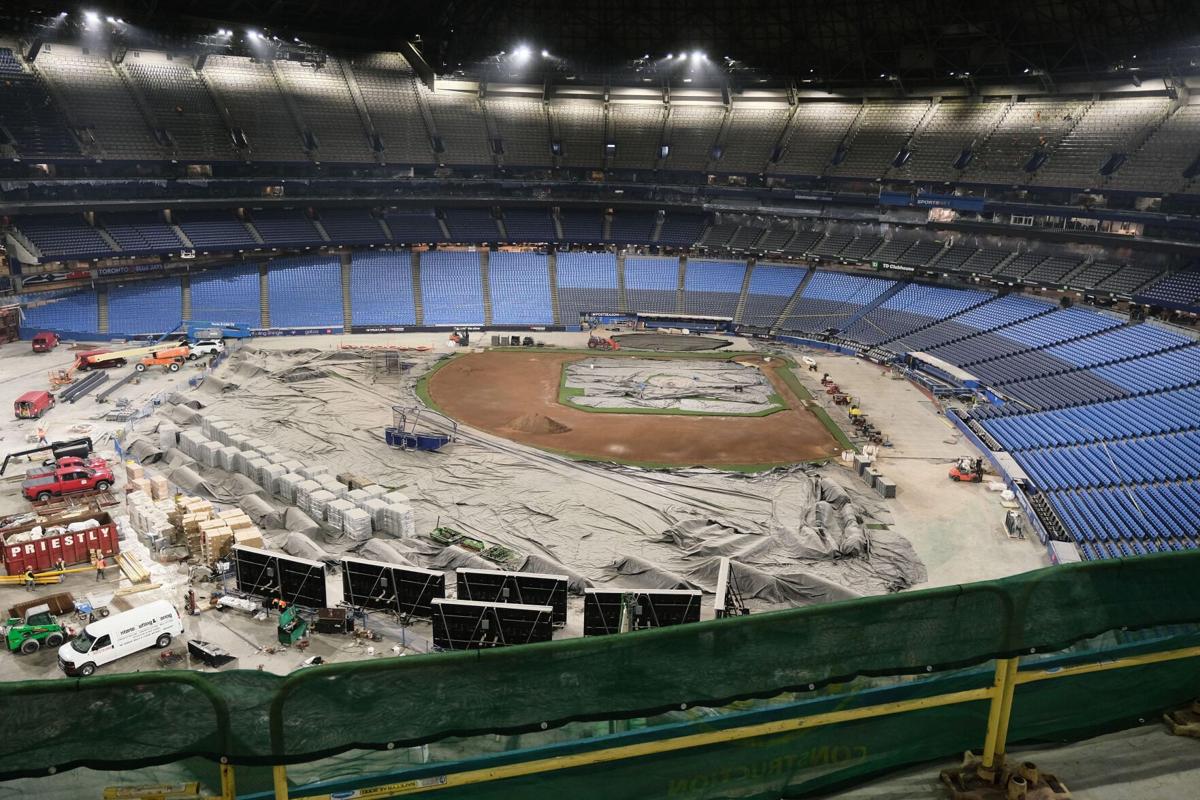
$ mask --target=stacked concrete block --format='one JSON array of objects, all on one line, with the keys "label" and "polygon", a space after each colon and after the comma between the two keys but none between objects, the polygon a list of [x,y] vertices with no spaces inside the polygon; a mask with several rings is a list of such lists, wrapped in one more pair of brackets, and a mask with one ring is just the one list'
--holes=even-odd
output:
[{"label": "stacked concrete block", "polygon": [[360,507],[367,500],[371,498],[362,488],[349,491],[346,495],[346,499],[350,500],[356,506]]},{"label": "stacked concrete block", "polygon": [[[239,450],[235,450],[230,459],[231,466],[233,471],[243,475],[249,475],[248,468],[249,459],[246,451]],[[234,444],[229,447],[236,447]]]},{"label": "stacked concrete block", "polygon": [[390,505],[395,504],[409,504],[411,501],[408,495],[399,491],[394,491],[386,493],[382,498]]},{"label": "stacked concrete block", "polygon": [[302,511],[315,519],[319,519],[319,516],[312,514],[311,498],[313,493],[321,490],[320,484],[315,481],[307,478],[296,486],[294,502]]},{"label": "stacked concrete block", "polygon": [[247,465],[247,470],[245,474],[257,483],[263,486],[263,470],[267,467],[269,462],[265,459],[261,457],[256,457],[248,460]]},{"label": "stacked concrete block", "polygon": [[315,479],[319,476],[323,476],[328,475],[328,468],[320,465],[304,465],[297,471],[307,479]]},{"label": "stacked concrete block", "polygon": [[283,453],[277,448],[271,445],[266,445],[266,446],[259,448],[258,451],[262,457],[271,461],[280,461],[283,457]]},{"label": "stacked concrete block", "polygon": [[286,469],[281,464],[271,464],[264,461],[264,464],[260,470],[259,479],[259,484],[270,493],[279,495],[278,481],[287,474]]},{"label": "stacked concrete block", "polygon": [[352,539],[358,541],[364,541],[372,537],[372,528],[370,516],[365,510],[357,508],[353,508],[344,512],[343,531]]},{"label": "stacked concrete block", "polygon": [[383,531],[385,526],[385,512],[388,507],[388,503],[381,498],[372,498],[367,500],[359,507],[368,512],[371,516],[373,529],[377,531]]},{"label": "stacked concrete block", "polygon": [[343,531],[344,523],[345,513],[355,507],[350,501],[343,499],[336,499],[329,502],[326,508],[326,520],[330,526]]},{"label": "stacked concrete block", "polygon": [[323,489],[317,489],[310,494],[309,501],[309,514],[315,520],[320,521],[324,519],[327,506],[338,498],[330,492]]},{"label": "stacked concrete block", "polygon": [[222,450],[222,446],[216,441],[209,440],[201,444],[198,451],[199,455],[197,460],[201,463],[207,466],[214,467],[220,466],[220,454]]},{"label": "stacked concrete block", "polygon": [[286,502],[290,504],[294,504],[298,505],[297,497],[298,493],[298,487],[306,480],[299,473],[291,472],[280,476],[272,486],[272,492]]},{"label": "stacked concrete block", "polygon": [[346,497],[346,486],[331,476],[327,475],[322,475],[315,478],[321,485],[323,489],[332,493],[335,497],[340,499]]},{"label": "stacked concrete block", "polygon": [[179,427],[173,423],[168,421],[164,421],[159,424],[157,432],[159,446],[164,452],[172,448],[177,447],[178,443]]},{"label": "stacked concrete block", "polygon": [[397,503],[389,505],[384,511],[383,516],[384,524],[381,531],[390,535],[400,537],[415,537],[415,521],[411,506]]},{"label": "stacked concrete block", "polygon": [[299,473],[301,469],[304,465],[299,461],[292,459],[278,459],[276,463],[278,463],[285,468],[285,472],[290,473]]},{"label": "stacked concrete block", "polygon": [[387,493],[387,489],[384,487],[377,484],[370,484],[372,485],[362,487],[362,491],[366,493],[368,499],[381,498]]}]

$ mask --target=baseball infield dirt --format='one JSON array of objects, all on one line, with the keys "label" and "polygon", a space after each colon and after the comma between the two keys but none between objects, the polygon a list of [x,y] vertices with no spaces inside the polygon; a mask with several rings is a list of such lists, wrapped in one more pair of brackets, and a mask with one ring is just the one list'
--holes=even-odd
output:
[{"label": "baseball infield dirt", "polygon": [[762,368],[789,408],[766,417],[731,417],[589,412],[561,405],[557,400],[563,363],[590,357],[577,353],[489,351],[463,355],[439,369],[428,381],[429,396],[443,412],[468,425],[518,442],[593,460],[679,467],[697,466],[732,467],[779,465],[829,458],[841,451],[835,439],[775,371],[782,365],[755,355],[738,356],[735,360]]}]

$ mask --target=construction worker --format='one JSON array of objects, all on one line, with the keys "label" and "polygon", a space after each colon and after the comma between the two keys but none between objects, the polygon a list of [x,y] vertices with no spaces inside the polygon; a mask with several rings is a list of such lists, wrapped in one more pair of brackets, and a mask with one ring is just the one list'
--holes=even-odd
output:
[{"label": "construction worker", "polygon": [[42,426],[38,426],[37,430],[38,444],[42,446],[48,445],[48,431],[46,427]]},{"label": "construction worker", "polygon": [[59,572],[65,572],[66,568],[65,561],[60,557],[55,563],[54,569]]},{"label": "construction worker", "polygon": [[36,582],[35,573],[31,565],[25,570],[24,575],[26,590],[33,593],[35,590]]},{"label": "construction worker", "polygon": [[96,581],[98,582],[103,581],[104,577],[105,564],[103,557],[97,557],[95,563]]}]

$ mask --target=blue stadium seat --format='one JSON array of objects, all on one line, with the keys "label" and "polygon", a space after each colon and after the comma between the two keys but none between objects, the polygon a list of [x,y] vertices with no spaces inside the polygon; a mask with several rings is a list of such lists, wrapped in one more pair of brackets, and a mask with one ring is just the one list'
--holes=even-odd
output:
[{"label": "blue stadium seat", "polygon": [[493,325],[548,325],[554,322],[549,283],[548,256],[538,253],[497,251],[489,254],[489,282]]},{"label": "blue stadium seat", "polygon": [[299,328],[310,327],[323,328],[343,325],[344,317],[342,302],[341,267],[339,257],[315,256],[278,259],[269,264],[268,279],[270,324],[272,328]]},{"label": "blue stadium seat", "polygon": [[353,326],[409,326],[417,324],[413,291],[412,255],[409,250],[352,254],[350,293],[351,297],[352,321]]},{"label": "blue stadium seat", "polygon": [[484,313],[479,252],[437,250],[420,253],[420,273],[424,321],[426,325],[484,325]]}]

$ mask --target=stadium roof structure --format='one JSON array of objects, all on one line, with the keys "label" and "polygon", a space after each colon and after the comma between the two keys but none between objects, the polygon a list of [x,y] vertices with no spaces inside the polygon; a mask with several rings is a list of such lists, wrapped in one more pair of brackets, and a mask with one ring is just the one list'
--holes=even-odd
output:
[{"label": "stadium roof structure", "polygon": [[[639,0],[444,0],[440,2],[380,2],[373,0],[97,0],[98,12],[116,15],[130,27],[185,37],[203,35],[224,26],[268,28],[288,42],[295,36],[316,46],[345,49],[395,49],[403,41],[415,42],[434,71],[480,77],[514,55],[529,79],[569,70],[582,76],[632,68],[656,75],[702,54],[714,71],[748,70],[758,75],[837,86],[870,84],[1009,80],[1033,76],[1055,81],[1095,78],[1116,73],[1151,78],[1191,71],[1200,57],[1200,19],[1191,0],[1026,0],[1020,3],[965,3],[960,0]],[[31,3],[29,17],[9,11],[8,25],[29,24],[40,14]]]}]

